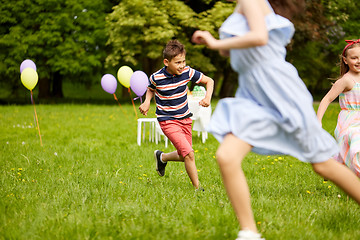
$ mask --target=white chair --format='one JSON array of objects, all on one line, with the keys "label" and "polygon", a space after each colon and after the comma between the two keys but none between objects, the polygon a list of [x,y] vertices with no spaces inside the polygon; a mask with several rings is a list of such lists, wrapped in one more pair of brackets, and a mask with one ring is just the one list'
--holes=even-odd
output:
[{"label": "white chair", "polygon": [[200,133],[202,138],[202,143],[205,143],[208,137],[208,133],[201,124],[201,120],[200,119],[196,119],[192,118],[193,122],[193,130],[198,132],[197,133],[198,137],[200,137]]},{"label": "white chair", "polygon": [[193,130],[198,132],[199,137],[201,133],[202,139],[202,143],[206,143],[205,142],[208,137],[208,134],[206,130],[206,126],[207,126],[210,120],[212,112],[211,105],[208,107],[203,107],[199,105],[199,100],[200,102],[201,98],[197,97],[188,96],[188,103],[189,109],[193,114],[194,115],[190,118],[193,120]]},{"label": "white chair", "polygon": [[146,125],[146,123],[149,123],[149,141],[153,143],[155,139],[156,145],[161,139],[161,135],[164,135],[165,145],[166,148],[168,144],[168,140],[167,138],[163,133],[156,118],[139,118],[138,120],[137,133],[137,143],[140,147],[141,145],[141,134],[142,136],[142,140],[145,141]]},{"label": "white chair", "polygon": [[161,129],[160,125],[159,125],[158,121],[156,121],[155,126],[155,143],[158,144],[158,141],[161,141],[161,136],[165,137],[164,138],[165,144],[165,148],[167,148],[168,144],[168,139],[165,135]]}]

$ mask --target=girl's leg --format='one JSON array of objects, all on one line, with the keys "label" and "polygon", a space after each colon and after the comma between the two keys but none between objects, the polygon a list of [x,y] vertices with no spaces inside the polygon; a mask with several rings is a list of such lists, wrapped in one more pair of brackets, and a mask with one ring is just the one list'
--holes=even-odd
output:
[{"label": "girl's leg", "polygon": [[335,183],[339,187],[342,189],[360,205],[360,182],[358,178],[349,168],[334,160],[335,159],[331,159],[324,162],[318,163],[313,163],[312,166],[315,172],[326,179],[328,179]]},{"label": "girl's leg", "polygon": [[229,198],[240,225],[242,229],[248,229],[254,232],[257,232],[256,226],[251,207],[250,194],[246,179],[241,167],[242,160],[243,160],[247,153],[251,151],[252,146],[236,137],[232,134],[227,134],[217,151],[216,155],[223,181],[225,187]]}]

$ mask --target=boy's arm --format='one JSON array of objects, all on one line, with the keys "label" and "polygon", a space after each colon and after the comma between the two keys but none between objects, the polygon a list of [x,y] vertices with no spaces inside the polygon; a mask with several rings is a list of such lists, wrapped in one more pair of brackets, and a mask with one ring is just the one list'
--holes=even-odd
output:
[{"label": "boy's arm", "polygon": [[210,106],[211,100],[212,95],[214,87],[214,83],[213,79],[204,75],[201,80],[200,83],[205,84],[206,88],[206,94],[204,98],[199,103],[200,106],[206,107]]},{"label": "boy's arm", "polygon": [[150,103],[152,98],[153,98],[155,93],[154,94],[154,90],[153,90],[149,88],[148,87],[146,94],[145,100],[139,107],[139,109],[141,113],[142,114],[146,116],[147,116],[148,111],[150,107]]}]

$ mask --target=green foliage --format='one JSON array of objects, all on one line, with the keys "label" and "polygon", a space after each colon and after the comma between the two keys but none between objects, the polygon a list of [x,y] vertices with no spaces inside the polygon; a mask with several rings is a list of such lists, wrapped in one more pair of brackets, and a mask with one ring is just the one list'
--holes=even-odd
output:
[{"label": "green foliage", "polygon": [[[100,78],[106,65],[108,71],[114,74],[116,68],[125,64],[150,74],[162,66],[162,50],[167,41],[176,37],[186,46],[188,64],[214,78],[220,97],[224,97],[225,87],[233,91],[236,87],[236,76],[231,72],[228,60],[219,56],[217,52],[209,50],[203,46],[196,46],[189,40],[196,29],[208,30],[217,37],[218,30],[225,18],[231,14],[234,9],[235,2],[208,0],[172,0],[166,1],[144,0],[103,0],[99,1],[85,0],[19,0],[17,1],[3,1],[0,5],[0,73],[1,83],[12,93],[23,94],[18,89],[22,88],[19,78],[19,65],[26,58],[32,59],[38,67],[40,91],[49,90],[56,76],[62,79],[85,84],[89,86]],[[357,30],[360,26],[360,1],[344,0],[306,0],[306,10],[293,20],[296,28],[294,39],[288,50],[288,60],[293,63],[313,94],[322,95],[329,88],[328,79],[337,77],[339,70],[337,65],[339,56],[345,44],[344,39],[356,39],[360,37]]]},{"label": "green foliage", "polygon": [[113,7],[114,11],[107,16],[107,23],[109,34],[108,44],[112,46],[113,51],[107,58],[107,63],[115,67],[120,62],[124,62],[142,68],[145,63],[146,59],[154,60],[159,62],[162,57],[162,51],[167,41],[175,37],[180,40],[184,40],[183,31],[195,26],[193,20],[194,15],[193,11],[182,2],[174,0],[169,1],[137,0],[125,1],[121,1],[118,6]]},{"label": "green foliage", "polygon": [[296,67],[307,86],[315,97],[324,95],[331,88],[331,81],[337,78],[339,74],[339,57],[343,48],[346,44],[344,40],[347,39],[359,38],[357,30],[360,26],[359,25],[360,4],[356,1],[346,0],[318,0],[316,1],[306,1],[306,11],[294,20],[296,31],[293,43],[290,48],[288,54],[288,58]]},{"label": "green foliage", "polygon": [[201,13],[200,19],[199,29],[208,31],[218,38],[218,31],[224,21],[227,17],[233,13],[235,5],[235,3],[230,4],[219,1],[214,5],[214,7],[210,9],[205,12]]},{"label": "green foliage", "polygon": [[162,66],[162,51],[166,43],[171,39],[175,38],[179,40],[186,46],[188,63],[192,66],[201,70],[207,73],[216,71],[216,67],[212,63],[209,57],[201,53],[203,46],[194,46],[190,41],[193,32],[197,29],[206,29],[215,32],[230,11],[223,11],[226,4],[219,2],[215,4],[215,8],[205,13],[197,14],[188,6],[183,1],[173,0],[169,1],[139,0],[128,0],[126,1],[121,1],[107,17],[107,23],[109,34],[109,39],[108,43],[112,48],[112,52],[107,58],[107,63],[112,66],[117,66],[119,62],[131,65],[144,70],[149,74],[156,70]]},{"label": "green foliage", "polygon": [[40,81],[48,81],[56,71],[63,76],[72,77],[76,76],[85,82],[89,83],[91,79],[89,77],[102,68],[102,61],[104,60],[106,52],[104,50],[106,40],[105,23],[105,14],[109,7],[108,1],[74,0],[49,1],[47,0],[27,1],[4,2],[0,6],[0,11],[2,15],[0,28],[0,58],[4,60],[0,66],[0,75],[4,78],[10,79],[12,84],[18,85],[19,79],[19,67],[22,61],[28,58],[32,59],[37,65]]},{"label": "green foliage", "polygon": [[329,56],[322,50],[324,49],[322,43],[314,41],[306,43],[301,51],[297,51],[294,49],[291,54],[292,62],[297,68],[302,79],[306,85],[309,90],[314,94],[320,89],[326,89],[331,87],[331,82],[328,76],[332,65],[329,65],[327,57]]},{"label": "green foliage", "polygon": [[[153,150],[174,151],[173,145],[165,149],[163,140],[158,145],[148,141],[148,132],[144,143],[139,147],[136,142],[136,120],[131,104],[123,105],[125,115],[116,104],[111,106],[97,105],[40,105],[36,105],[44,147],[40,146],[37,130],[34,126],[32,105],[16,106],[0,106],[0,163],[0,239],[172,239],[217,240],[235,239],[239,227],[223,185],[215,158],[218,143],[211,134],[204,145],[194,131],[193,138],[196,162],[200,181],[206,192],[195,194],[183,164],[174,162],[169,163],[164,177],[159,177],[155,170]],[[288,156],[263,156],[249,153],[242,165],[250,188],[252,205],[258,229],[266,239],[301,240],[336,239],[360,239],[359,227],[358,206],[333,184],[315,175],[309,165]],[[339,105],[331,104],[324,119],[328,132],[334,129]],[[149,118],[153,117],[155,108],[152,104]]]}]

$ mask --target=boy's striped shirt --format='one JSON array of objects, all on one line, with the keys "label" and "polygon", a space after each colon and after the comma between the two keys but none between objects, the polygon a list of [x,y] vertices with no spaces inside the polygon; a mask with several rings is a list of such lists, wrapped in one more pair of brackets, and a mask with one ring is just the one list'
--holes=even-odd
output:
[{"label": "boy's striped shirt", "polygon": [[187,85],[189,81],[191,81],[198,84],[201,80],[204,75],[200,72],[187,66],[186,66],[183,71],[181,75],[173,75],[167,72],[166,67],[164,67],[150,76],[150,83],[148,88],[155,90],[156,112],[157,117],[159,122],[160,121],[182,119],[187,118],[193,116],[190,112],[188,107],[187,94],[188,89]]}]

